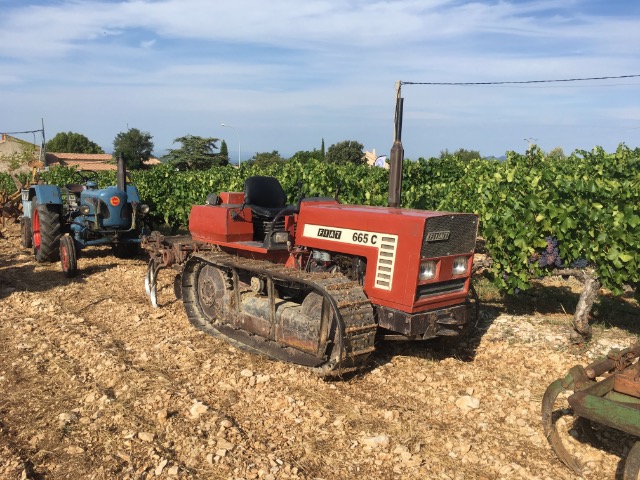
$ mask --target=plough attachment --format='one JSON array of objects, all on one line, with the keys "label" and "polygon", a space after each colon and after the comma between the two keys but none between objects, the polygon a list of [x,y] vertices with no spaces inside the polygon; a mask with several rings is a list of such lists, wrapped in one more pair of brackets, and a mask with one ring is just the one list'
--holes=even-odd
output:
[{"label": "plough attachment", "polygon": [[[545,434],[558,458],[568,467],[580,476],[582,468],[578,461],[570,454],[562,442],[553,417],[555,401],[563,391],[574,391],[568,398],[569,405],[584,427],[586,435],[593,435],[588,424],[593,421],[622,431],[640,438],[640,361],[640,343],[635,345],[622,351],[612,350],[606,357],[591,364],[585,368],[579,365],[572,367],[564,379],[558,379],[547,388],[542,403],[542,421]],[[640,470],[640,441],[637,441],[630,451],[626,460],[623,476],[624,480],[635,480],[639,478]]]}]

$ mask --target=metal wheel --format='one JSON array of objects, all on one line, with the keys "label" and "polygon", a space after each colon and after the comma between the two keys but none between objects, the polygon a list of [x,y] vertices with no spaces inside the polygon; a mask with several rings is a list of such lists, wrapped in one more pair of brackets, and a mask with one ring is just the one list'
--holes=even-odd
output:
[{"label": "metal wheel", "polygon": [[145,290],[150,299],[151,303],[154,308],[158,308],[157,295],[157,279],[159,268],[160,267],[156,267],[154,260],[150,260],[145,278]]},{"label": "metal wheel", "polygon": [[542,422],[545,435],[557,456],[565,465],[574,471],[577,475],[581,475],[582,468],[578,462],[567,450],[562,442],[556,426],[556,423],[553,418],[554,405],[559,395],[565,390],[562,379],[558,379],[549,386],[545,392],[542,403]]},{"label": "metal wheel", "polygon": [[59,252],[62,270],[65,277],[74,277],[78,273],[76,249],[74,239],[68,235],[64,235],[60,240]]},{"label": "metal wheel", "polygon": [[625,466],[623,474],[623,480],[636,480],[640,479],[640,440],[633,445],[630,451],[625,462]]},{"label": "metal wheel", "polygon": [[204,263],[196,272],[195,279],[195,297],[196,303],[201,313],[209,323],[215,323],[223,318],[225,297],[226,290],[224,274],[221,270],[213,266]]}]

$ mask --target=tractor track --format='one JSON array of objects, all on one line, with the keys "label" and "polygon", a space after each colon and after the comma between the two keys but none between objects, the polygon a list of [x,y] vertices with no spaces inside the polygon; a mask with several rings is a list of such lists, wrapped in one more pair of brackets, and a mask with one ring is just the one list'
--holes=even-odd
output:
[{"label": "tractor track", "polygon": [[[249,349],[254,353],[265,354],[276,359],[285,360],[295,358],[306,360],[298,351],[264,337],[248,334],[240,329],[224,322],[210,323],[196,305],[197,271],[204,265],[210,265],[219,269],[231,269],[236,276],[239,271],[268,278],[274,281],[285,282],[297,288],[305,288],[322,296],[331,307],[335,316],[337,341],[334,347],[341,349],[335,360],[326,359],[320,366],[312,364],[313,370],[322,375],[339,376],[357,371],[365,367],[368,359],[375,349],[375,337],[377,326],[373,319],[373,309],[360,284],[338,274],[318,273],[310,273],[288,269],[281,265],[259,260],[244,258],[221,252],[193,255],[183,271],[183,298],[189,319],[196,327],[215,337],[221,337],[231,341],[240,348]],[[229,303],[239,303],[239,295]],[[228,292],[232,298],[235,290]],[[229,305],[226,310],[233,311]]]}]

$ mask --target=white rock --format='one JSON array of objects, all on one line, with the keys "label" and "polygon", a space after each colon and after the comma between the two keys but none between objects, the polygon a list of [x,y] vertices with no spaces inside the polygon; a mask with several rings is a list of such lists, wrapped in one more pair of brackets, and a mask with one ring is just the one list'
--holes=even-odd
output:
[{"label": "white rock", "polygon": [[65,412],[58,415],[58,420],[59,418],[60,423],[67,424],[65,423],[70,423],[76,419],[76,415],[72,413]]},{"label": "white rock", "polygon": [[169,462],[165,459],[162,459],[160,463],[156,466],[154,473],[155,473],[155,476],[159,476],[161,475],[164,468],[167,464]]},{"label": "white rock", "polygon": [[143,432],[139,432],[138,434],[138,438],[146,442],[153,442],[155,436],[153,433]]},{"label": "white rock", "polygon": [[67,453],[72,454],[80,454],[84,453],[84,449],[78,446],[71,446],[66,449]]},{"label": "white rock", "polygon": [[233,449],[234,448],[234,444],[227,440],[222,438],[219,438],[217,442],[217,448],[219,449],[223,449],[227,451],[229,451]]},{"label": "white rock", "polygon": [[246,377],[251,377],[255,374],[254,373],[252,370],[248,369],[243,369],[240,373],[241,376]]},{"label": "white rock", "polygon": [[480,402],[478,398],[473,397],[469,395],[465,395],[460,397],[455,401],[455,405],[459,408],[463,410],[467,410],[476,409],[480,407]]},{"label": "white rock", "polygon": [[208,408],[209,407],[205,405],[199,401],[196,400],[192,406],[191,405],[190,411],[191,417],[195,419],[199,418],[203,413],[207,412]]},{"label": "white rock", "polygon": [[386,434],[382,434],[377,436],[369,437],[365,437],[359,440],[362,445],[373,447],[386,447],[389,445],[390,439]]}]

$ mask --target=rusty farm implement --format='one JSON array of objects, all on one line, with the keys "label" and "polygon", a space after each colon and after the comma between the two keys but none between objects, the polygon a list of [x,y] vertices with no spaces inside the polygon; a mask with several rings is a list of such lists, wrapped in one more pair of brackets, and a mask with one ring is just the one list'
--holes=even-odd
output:
[{"label": "rusty farm implement", "polygon": [[[545,434],[558,458],[578,475],[582,473],[582,466],[569,452],[562,440],[557,428],[554,407],[556,400],[565,390],[574,392],[568,397],[568,403],[592,443],[598,443],[590,427],[592,421],[640,438],[640,344],[636,344],[622,351],[612,350],[607,356],[592,363],[586,367],[577,365],[570,369],[566,376],[553,382],[547,389],[544,395],[542,405],[542,420]],[[622,479],[628,480],[640,478],[640,440],[635,442],[626,459]]]}]

